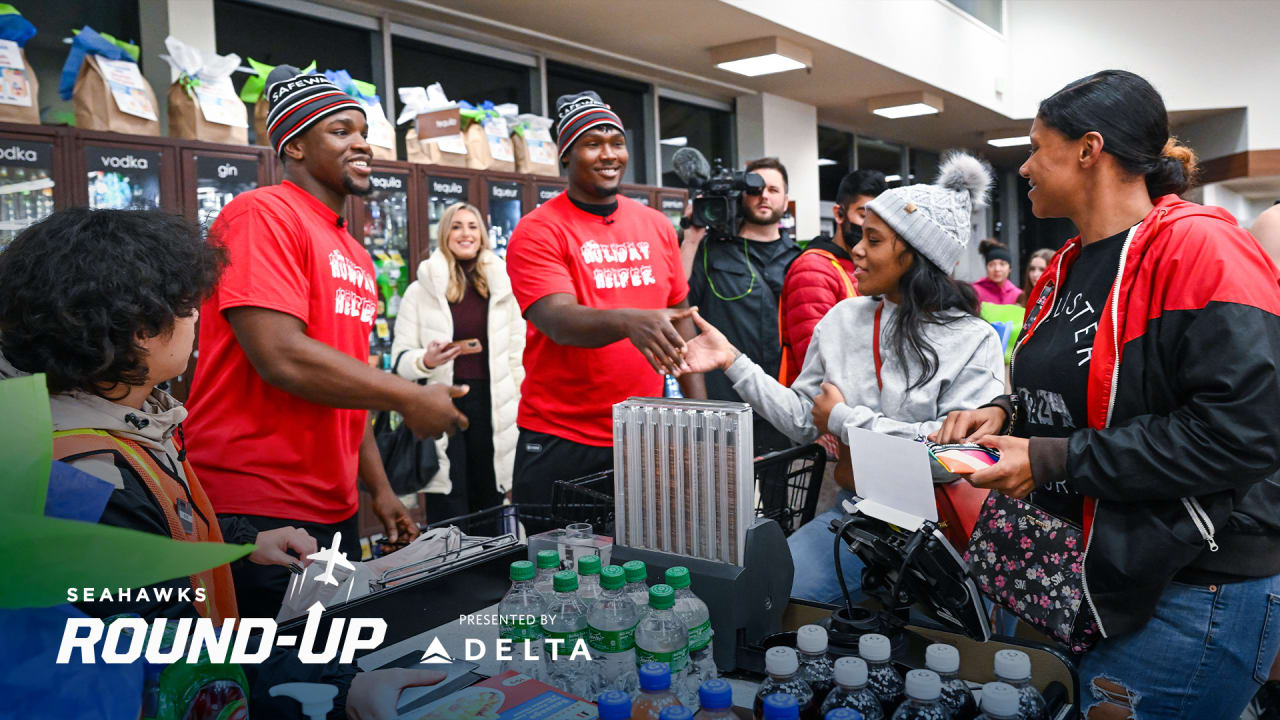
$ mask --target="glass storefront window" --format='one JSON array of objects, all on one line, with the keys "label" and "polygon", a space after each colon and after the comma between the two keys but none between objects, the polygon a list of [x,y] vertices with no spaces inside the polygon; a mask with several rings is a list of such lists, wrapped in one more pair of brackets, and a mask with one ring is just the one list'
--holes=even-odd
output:
[{"label": "glass storefront window", "polygon": [[896,187],[907,183],[904,174],[904,148],[900,145],[863,137],[858,137],[856,143],[856,163],[858,169],[866,169],[877,170],[884,173],[889,187]]},{"label": "glass storefront window", "polygon": [[90,209],[130,209],[153,210],[161,207],[161,184],[160,175],[163,156],[162,152],[132,148],[97,146],[85,146],[89,203]]},{"label": "glass storefront window", "polygon": [[549,61],[547,65],[546,85],[549,112],[554,118],[556,98],[586,90],[595,91],[618,115],[624,124],[629,153],[629,160],[624,174],[623,183],[645,184],[648,180],[645,176],[646,139],[645,104],[651,87],[647,84],[620,77],[597,72],[559,62]]},{"label": "glass storefront window", "polygon": [[0,250],[4,249],[26,227],[42,220],[54,211],[53,145],[49,143],[10,140],[6,142],[6,147],[15,149],[0,166]]},{"label": "glass storefront window", "polygon": [[259,164],[257,160],[233,158],[217,155],[205,155],[195,154],[197,219],[202,227],[209,228],[222,209],[241,193],[254,189],[258,186]]},{"label": "glass storefront window", "polygon": [[736,167],[736,162],[733,135],[733,115],[729,112],[672,99],[660,98],[659,103],[659,115],[662,186],[683,188],[688,186],[674,173],[671,163],[672,157],[682,146],[698,149],[714,166],[716,159],[721,159],[728,168]]},{"label": "glass storefront window", "polygon": [[536,112],[539,108],[532,108],[533,88],[536,78],[534,68],[431,44],[407,37],[395,36],[392,40],[392,72],[397,87],[427,86],[438,81],[450,100],[465,100],[476,105],[488,100],[496,104],[516,103],[521,113]]},{"label": "glass storefront window", "polygon": [[[304,67],[314,60],[318,70],[347,70],[353,78],[369,82],[374,80],[374,47],[381,53],[381,45],[375,33],[369,30],[329,21],[317,17],[235,0],[214,0],[214,14],[217,50],[219,54],[235,53],[273,66],[284,63]],[[236,85],[240,84],[244,76],[237,76]]]},{"label": "glass storefront window", "polygon": [[851,133],[820,126],[818,126],[818,160],[820,195],[821,200],[835,202],[839,183],[852,169],[851,165],[853,158],[853,137]]}]

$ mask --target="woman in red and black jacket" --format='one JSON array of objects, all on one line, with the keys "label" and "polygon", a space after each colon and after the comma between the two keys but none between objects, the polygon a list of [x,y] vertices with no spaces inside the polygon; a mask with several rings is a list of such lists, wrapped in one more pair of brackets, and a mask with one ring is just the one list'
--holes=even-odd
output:
[{"label": "woman in red and black jacket", "polygon": [[1079,660],[1081,686],[1093,705],[1122,717],[1237,717],[1267,676],[1280,644],[1280,281],[1275,265],[1226,211],[1180,200],[1195,172],[1195,155],[1170,137],[1163,100],[1150,84],[1132,73],[1110,70],[1074,82],[1042,102],[1031,129],[1032,153],[1019,172],[1031,182],[1029,197],[1036,217],[1069,217],[1081,232],[1058,251],[1027,300],[1028,311],[1011,370],[1014,393],[980,409],[951,414],[935,437],[943,442],[976,441],[1001,449],[1001,462],[971,477],[974,484],[1031,500],[1050,512],[1082,524],[1087,541],[1083,572],[1086,601],[1104,638]]}]

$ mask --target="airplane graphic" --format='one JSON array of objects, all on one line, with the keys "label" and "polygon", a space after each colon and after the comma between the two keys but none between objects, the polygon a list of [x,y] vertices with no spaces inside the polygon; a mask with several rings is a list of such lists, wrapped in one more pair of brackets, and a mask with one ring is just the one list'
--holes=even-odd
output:
[{"label": "airplane graphic", "polygon": [[341,532],[336,532],[334,536],[332,546],[307,556],[311,560],[326,563],[324,572],[314,580],[336,586],[340,584],[333,575],[333,571],[335,564],[350,570],[354,570],[354,566],[348,561],[344,553],[338,549],[341,539]]}]

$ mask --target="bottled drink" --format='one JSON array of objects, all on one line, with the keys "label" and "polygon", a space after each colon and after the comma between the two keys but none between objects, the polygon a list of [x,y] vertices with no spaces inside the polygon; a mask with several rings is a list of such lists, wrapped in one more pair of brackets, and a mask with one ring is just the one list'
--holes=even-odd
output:
[{"label": "bottled drink", "polygon": [[834,675],[836,686],[825,699],[821,707],[824,715],[838,708],[851,708],[858,711],[864,720],[883,720],[885,714],[880,701],[868,687],[868,669],[865,659],[852,657],[842,657],[834,662]]},{"label": "bottled drink", "polygon": [[754,713],[757,720],[766,717],[765,702],[768,697],[775,694],[785,694],[791,697],[801,715],[807,715],[814,702],[812,690],[798,675],[799,665],[797,653],[792,647],[773,647],[766,651],[766,672],[768,677],[761,683],[755,699]]},{"label": "bottled drink", "polygon": [[950,710],[952,720],[972,720],[978,713],[977,704],[972,693],[965,682],[958,677],[959,663],[959,652],[954,646],[937,643],[929,645],[926,651],[926,667],[938,674],[942,684],[942,701]]},{"label": "bottled drink", "polygon": [[690,574],[687,568],[676,565],[665,572],[666,583],[675,589],[675,612],[689,630],[689,670],[682,688],[678,687],[677,691],[683,704],[693,706],[697,703],[699,689],[703,682],[718,677],[718,671],[714,658],[709,610],[706,604],[692,592]]},{"label": "bottled drink", "polygon": [[814,694],[815,701],[812,716],[817,720],[821,720],[822,716],[819,712],[821,702],[827,697],[835,686],[833,663],[827,655],[828,645],[827,631],[819,625],[806,625],[799,628],[797,635],[797,644],[800,666],[799,676],[808,683]]},{"label": "bottled drink", "polygon": [[906,675],[905,686],[906,699],[893,714],[893,720],[948,720],[950,716],[947,708],[941,701],[942,682],[935,672],[925,669],[910,670]]},{"label": "bottled drink", "polygon": [[512,581],[512,586],[499,604],[500,626],[500,638],[511,641],[511,660],[501,662],[501,671],[514,670],[530,677],[541,680],[546,679],[542,657],[543,630],[540,622],[547,611],[545,601],[533,588],[534,567],[529,561],[518,561],[511,564],[509,577]]},{"label": "bottled drink", "polygon": [[632,704],[632,720],[659,720],[661,711],[665,708],[680,705],[676,695],[670,691],[671,681],[670,673],[667,665],[659,662],[647,662],[638,670],[640,692]]},{"label": "bottled drink", "polygon": [[904,679],[890,663],[891,645],[889,638],[883,635],[871,633],[863,635],[859,638],[859,654],[866,661],[868,670],[868,687],[880,702],[884,712],[887,716],[902,702],[904,695]]},{"label": "bottled drink", "polygon": [[577,595],[578,576],[572,571],[561,571],[554,574],[553,583],[555,596],[546,613],[548,619],[543,628],[548,646],[546,650],[547,682],[567,693],[582,698],[594,697],[594,680],[591,673],[592,668],[588,653],[575,653],[580,641],[585,645],[587,630],[587,612]]},{"label": "bottled drink", "polygon": [[536,558],[537,572],[534,582],[535,589],[543,596],[545,601],[549,603],[554,598],[553,575],[559,571],[560,559],[558,551],[551,549],[538,551]]},{"label": "bottled drink", "polygon": [[977,717],[983,720],[1015,720],[1019,719],[1020,695],[1016,688],[1003,682],[992,682],[984,685],[982,689],[981,714]]},{"label": "bottled drink", "polygon": [[1028,720],[1047,720],[1047,704],[1044,698],[1030,682],[1031,666],[1029,657],[1022,651],[1006,649],[995,652],[994,668],[997,679],[1012,686],[1018,691],[1020,698],[1019,716]]},{"label": "bottled drink", "polygon": [[863,720],[863,716],[855,709],[844,707],[839,707],[831,710],[824,715],[823,720]]},{"label": "bottled drink", "polygon": [[631,698],[628,693],[617,691],[608,691],[598,696],[597,705],[599,720],[631,720]]},{"label": "bottled drink", "polygon": [[618,690],[631,694],[638,690],[637,666],[635,648],[635,629],[640,620],[640,611],[624,591],[625,575],[621,567],[612,565],[600,572],[603,593],[588,613],[588,640],[595,665],[596,691]]},{"label": "bottled drink", "polygon": [[659,720],[692,720],[693,716],[693,711],[686,707],[682,706],[672,706],[663,709],[659,715]]},{"label": "bottled drink", "polygon": [[600,583],[600,576],[601,564],[600,557],[596,555],[585,555],[578,559],[577,566],[579,587],[578,594],[579,598],[588,609],[598,600],[602,591]]},{"label": "bottled drink", "polygon": [[800,708],[796,698],[787,692],[774,692],[757,703],[761,708],[762,714],[756,716],[765,720],[797,720],[800,715]]},{"label": "bottled drink", "polygon": [[694,716],[694,720],[735,720],[736,716],[732,710],[732,689],[728,682],[722,679],[716,678],[704,682],[699,688],[699,699],[700,711]]},{"label": "bottled drink", "polygon": [[652,662],[662,663],[668,667],[670,674],[670,687],[678,693],[687,674],[688,656],[688,630],[674,612],[674,590],[669,585],[659,584],[650,588],[650,611],[644,615],[636,629],[635,638],[637,662],[641,664]]},{"label": "bottled drink", "polygon": [[649,589],[646,584],[647,574],[647,567],[643,561],[633,560],[623,564],[627,584],[625,590],[642,611],[648,609]]}]

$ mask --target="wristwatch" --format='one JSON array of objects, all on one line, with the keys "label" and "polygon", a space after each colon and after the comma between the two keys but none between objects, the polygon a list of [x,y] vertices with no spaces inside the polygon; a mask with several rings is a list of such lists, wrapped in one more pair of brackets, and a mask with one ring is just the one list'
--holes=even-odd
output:
[{"label": "wristwatch", "polygon": [[1009,411],[1009,416],[1003,429],[1003,434],[1007,435],[1011,434],[1016,426],[1019,417],[1022,413],[1022,402],[1020,396],[1016,393],[1012,393],[1007,396],[1010,408]]}]

